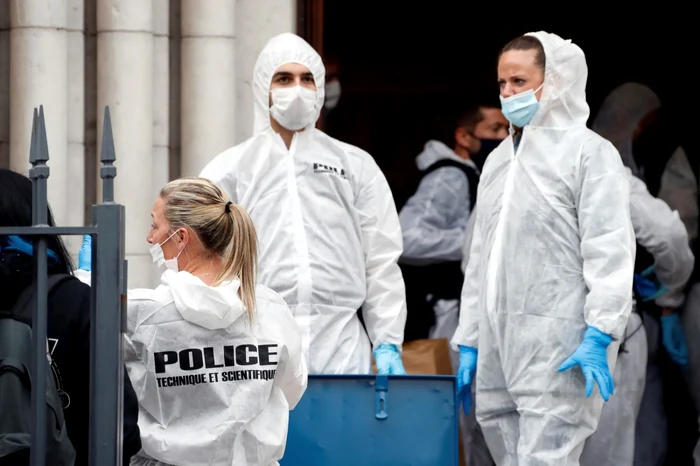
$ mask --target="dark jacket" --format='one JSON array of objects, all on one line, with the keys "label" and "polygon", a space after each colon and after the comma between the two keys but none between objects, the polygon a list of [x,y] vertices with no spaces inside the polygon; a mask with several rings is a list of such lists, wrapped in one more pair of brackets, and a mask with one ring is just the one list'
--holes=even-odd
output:
[{"label": "dark jacket", "polygon": [[[52,361],[52,369],[63,404],[68,435],[77,453],[75,466],[88,466],[89,424],[90,354],[90,288],[75,278],[60,284],[48,298],[48,320],[47,333]],[[0,254],[0,310],[11,310],[20,293],[32,283],[32,258],[21,253],[5,252]],[[125,368],[124,372],[124,422],[123,453],[124,465],[128,465],[131,457],[141,449],[140,433],[137,425],[138,415],[138,402]],[[49,273],[61,272],[50,268]]]}]

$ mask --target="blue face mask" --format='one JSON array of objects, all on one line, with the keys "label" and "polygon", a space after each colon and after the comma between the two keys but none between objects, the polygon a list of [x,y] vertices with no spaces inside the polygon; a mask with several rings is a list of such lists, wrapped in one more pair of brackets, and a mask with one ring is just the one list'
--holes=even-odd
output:
[{"label": "blue face mask", "polygon": [[539,107],[539,103],[535,95],[542,87],[542,85],[535,90],[531,89],[506,98],[500,97],[503,115],[515,126],[521,128],[528,124],[531,120]]}]

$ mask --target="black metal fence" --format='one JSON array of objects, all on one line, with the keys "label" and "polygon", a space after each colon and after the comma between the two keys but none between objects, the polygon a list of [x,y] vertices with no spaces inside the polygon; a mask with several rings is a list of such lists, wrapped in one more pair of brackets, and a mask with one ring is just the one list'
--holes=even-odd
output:
[{"label": "black metal fence", "polygon": [[126,324],[127,264],[125,258],[125,207],[114,202],[115,150],[109,108],[105,108],[102,144],[100,158],[102,165],[100,175],[103,181],[103,203],[92,206],[91,225],[83,227],[52,227],[48,225],[47,181],[51,172],[47,163],[49,156],[43,107],[34,110],[29,160],[32,166],[29,173],[33,188],[32,227],[0,227],[0,235],[19,235],[32,237],[34,246],[34,262],[36,307],[33,313],[33,337],[35,346],[31,370],[32,422],[31,466],[45,466],[46,438],[46,397],[47,283],[48,279],[47,260],[47,237],[59,235],[92,235],[92,268],[90,348],[90,421],[89,465],[94,466],[122,466],[123,375],[122,333]]}]

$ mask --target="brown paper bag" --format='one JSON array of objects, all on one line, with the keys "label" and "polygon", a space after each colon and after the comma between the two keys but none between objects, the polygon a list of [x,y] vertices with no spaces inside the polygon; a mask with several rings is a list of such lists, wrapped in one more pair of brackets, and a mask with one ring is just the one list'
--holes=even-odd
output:
[{"label": "brown paper bag", "polygon": [[[422,340],[414,340],[403,345],[402,358],[405,369],[408,374],[419,375],[453,375],[449,351],[449,344],[447,339],[424,339]],[[372,360],[372,372],[376,374],[376,365],[373,357]]]}]

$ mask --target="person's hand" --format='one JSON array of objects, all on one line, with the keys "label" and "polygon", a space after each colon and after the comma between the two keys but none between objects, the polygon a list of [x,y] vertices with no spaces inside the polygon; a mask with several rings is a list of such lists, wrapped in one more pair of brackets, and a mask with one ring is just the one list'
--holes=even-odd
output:
[{"label": "person's hand", "polygon": [[478,354],[478,349],[473,347],[463,346],[459,346],[460,353],[459,366],[457,377],[457,392],[458,398],[461,402],[465,414],[469,414],[471,407],[473,403],[471,385],[476,371]]},{"label": "person's hand", "polygon": [[84,235],[83,243],[78,255],[78,268],[87,271],[91,271],[91,261],[92,257],[91,240],[91,235]]},{"label": "person's hand", "polygon": [[407,375],[403,365],[401,356],[395,344],[383,344],[374,349],[374,355],[378,374],[383,375]]},{"label": "person's hand", "polygon": [[593,326],[588,326],[583,340],[577,350],[559,367],[559,372],[563,372],[576,366],[580,366],[586,381],[586,395],[590,397],[593,391],[595,381],[598,385],[602,397],[606,402],[614,392],[614,385],[613,378],[608,365],[607,358],[607,348],[613,339]]},{"label": "person's hand", "polygon": [[634,274],[634,286],[637,293],[644,302],[655,300],[667,292],[668,290],[658,279],[654,271],[654,266],[651,266],[639,274]]},{"label": "person's hand", "polygon": [[680,317],[678,314],[669,310],[664,310],[661,317],[662,337],[662,343],[672,361],[683,368],[687,368],[689,361],[688,351],[685,336]]}]

